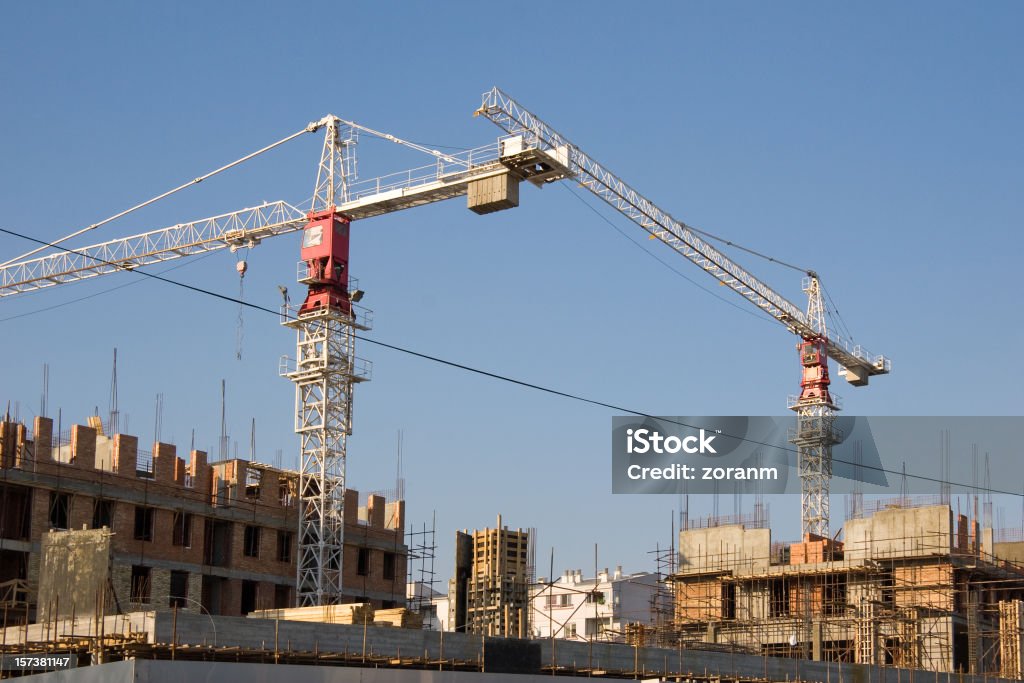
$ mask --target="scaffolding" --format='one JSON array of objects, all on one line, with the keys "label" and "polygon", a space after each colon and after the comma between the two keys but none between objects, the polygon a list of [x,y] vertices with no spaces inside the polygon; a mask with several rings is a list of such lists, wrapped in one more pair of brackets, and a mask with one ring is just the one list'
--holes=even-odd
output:
[{"label": "scaffolding", "polygon": [[1021,602],[1024,598],[1024,549],[994,544],[992,531],[930,498],[914,499],[903,497],[897,502],[874,503],[860,508],[856,519],[846,520],[846,542],[807,533],[798,543],[772,543],[769,529],[758,526],[757,520],[719,519],[699,521],[680,531],[678,565],[670,577],[674,602],[673,623],[659,632],[660,645],[703,643],[740,652],[758,651],[761,655],[1002,676],[1019,670],[1021,655]]},{"label": "scaffolding", "polygon": [[[651,612],[654,618],[654,625],[653,644],[664,646],[678,642],[678,632],[675,627],[673,593],[668,578],[675,575],[677,566],[673,524],[673,540],[667,548],[659,546],[653,551],[658,579],[658,587],[651,597]],[[646,643],[650,637],[645,633],[637,633],[634,641],[627,636],[627,642]]]},{"label": "scaffolding", "polygon": [[[410,527],[406,537],[406,544],[408,551],[410,575],[415,572],[412,594],[408,596],[408,608],[423,617],[423,629],[432,629],[435,625],[437,615],[433,613],[433,598],[439,593],[435,590],[436,576],[435,569],[436,547],[436,512],[434,512],[429,529],[423,522],[421,530]],[[435,619],[427,619],[433,615]]]}]

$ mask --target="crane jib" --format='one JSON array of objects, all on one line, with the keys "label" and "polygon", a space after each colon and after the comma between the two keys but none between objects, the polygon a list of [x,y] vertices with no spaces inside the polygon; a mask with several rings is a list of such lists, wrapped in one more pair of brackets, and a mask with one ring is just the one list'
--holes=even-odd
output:
[{"label": "crane jib", "polygon": [[[787,327],[790,331],[804,338],[821,335],[821,330],[810,324],[804,311],[699,237],[683,223],[675,219],[597,162],[563,136],[498,88],[484,93],[481,107],[474,113],[490,120],[509,134],[523,136],[526,144],[568,159],[569,171],[583,187],[625,215],[650,234],[683,255],[689,260]],[[841,365],[848,381],[856,386],[867,384],[867,377],[889,373],[892,361],[883,356],[873,356],[864,349],[835,335],[829,335],[826,342],[827,355]]]}]

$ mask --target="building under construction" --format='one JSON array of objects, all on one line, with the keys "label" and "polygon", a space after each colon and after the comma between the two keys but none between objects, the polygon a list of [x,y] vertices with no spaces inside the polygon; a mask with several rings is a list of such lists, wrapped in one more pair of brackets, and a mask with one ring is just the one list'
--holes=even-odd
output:
[{"label": "building under construction", "polygon": [[508,636],[521,638],[529,636],[530,587],[533,577],[533,549],[530,531],[521,529],[513,531],[503,526],[499,515],[495,529],[457,532],[455,575],[449,588],[450,622],[456,631],[493,636]]},{"label": "building under construction", "polygon": [[1024,543],[995,543],[992,531],[938,501],[913,503],[905,499],[893,505],[877,504],[870,512],[845,521],[843,541],[808,535],[799,543],[775,544],[765,522],[698,524],[679,533],[679,566],[671,580],[674,590],[675,617],[667,641],[712,643],[740,651],[772,656],[912,668],[940,672],[959,671],[1021,679],[1022,609],[1024,594]]},{"label": "building under construction", "polygon": [[[167,608],[235,616],[258,610],[293,606],[295,601],[298,513],[296,472],[238,459],[208,463],[206,452],[193,450],[188,461],[177,457],[175,446],[157,442],[151,451],[140,450],[137,436],[105,433],[97,417],[90,419],[91,426],[75,425],[67,433],[54,435],[52,419],[37,416],[31,427],[8,419],[0,421],[0,609],[7,623],[26,623],[48,614],[114,613]],[[360,508],[358,490],[345,491],[344,602],[367,602],[378,608],[404,607],[407,561],[404,539],[404,502],[370,494],[366,505]],[[44,549],[50,530],[108,529],[110,568],[100,571],[105,599],[102,605],[59,603],[61,572],[74,571],[74,543],[55,551],[54,560],[44,565]],[[50,593],[40,596],[40,587],[53,586]]]}]

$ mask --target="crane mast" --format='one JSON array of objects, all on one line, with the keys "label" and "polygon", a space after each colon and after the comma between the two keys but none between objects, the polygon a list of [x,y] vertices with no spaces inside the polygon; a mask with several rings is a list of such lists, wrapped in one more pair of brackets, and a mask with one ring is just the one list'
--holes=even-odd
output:
[{"label": "crane mast", "polygon": [[352,402],[354,385],[369,378],[369,365],[355,357],[355,330],[369,330],[370,311],[354,306],[361,294],[350,284],[349,257],[350,221],[336,210],[336,202],[344,198],[347,191],[347,170],[352,159],[348,142],[342,139],[338,119],[329,118],[312,207],[302,231],[299,282],[308,286],[302,305],[292,309],[286,300],[281,324],[296,330],[296,359],[282,359],[281,373],[295,384],[295,430],[300,442],[298,545],[296,572],[296,602],[299,607],[342,603],[343,577],[347,438],[352,432]]},{"label": "crane mast", "polygon": [[804,339],[797,346],[802,367],[801,394],[789,403],[789,407],[797,413],[797,425],[791,432],[790,441],[797,447],[798,473],[801,484],[801,518],[802,534],[825,539],[829,536],[830,501],[829,494],[832,471],[832,447],[840,436],[834,427],[835,415],[838,408],[829,390],[830,381],[827,354],[825,312],[818,276],[812,272],[803,281],[803,290],[808,296],[807,318],[820,331],[819,335]]}]

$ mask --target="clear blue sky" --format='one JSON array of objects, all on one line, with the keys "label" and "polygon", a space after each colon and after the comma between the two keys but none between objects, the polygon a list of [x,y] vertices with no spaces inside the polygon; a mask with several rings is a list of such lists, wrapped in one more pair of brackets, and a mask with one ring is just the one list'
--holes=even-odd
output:
[{"label": "clear blue sky", "polygon": [[[269,143],[330,112],[415,141],[464,147],[488,143],[499,131],[471,114],[492,84],[500,86],[674,215],[767,253],[819,272],[858,342],[893,359],[894,373],[861,390],[839,385],[849,413],[871,415],[1019,415],[1023,334],[1019,296],[1024,151],[1023,8],[1019,3],[645,3],[559,3],[541,8],[488,3],[253,3],[10,3],[0,23],[0,225],[46,239],[64,235]],[[662,266],[607,225],[563,187],[523,188],[520,209],[480,218],[458,200],[356,224],[351,265],[376,313],[375,339],[657,415],[781,414],[799,379],[793,338],[780,327],[725,304]],[[610,495],[609,411],[547,396],[365,345],[359,354],[375,362],[375,380],[357,389],[349,484],[364,491],[394,485],[396,432],[404,429],[409,521],[419,524],[437,510],[441,576],[448,570],[454,529],[490,525],[499,512],[511,526],[538,527],[541,567],[555,545],[555,568],[592,567],[595,541],[602,564],[636,570],[653,566],[647,551],[667,542],[675,498]],[[163,437],[186,449],[194,427],[198,444],[216,451],[220,378],[227,379],[230,434],[247,455],[250,420],[257,419],[258,460],[294,459],[293,389],[277,372],[277,357],[294,353],[294,337],[271,316],[246,311],[243,360],[234,359],[238,307],[124,274],[0,302],[3,393],[28,420],[38,410],[42,364],[51,365],[51,413],[60,407],[66,425],[108,405],[111,348],[119,347],[120,406],[131,432],[152,440],[155,393],[164,393]],[[241,169],[97,231],[90,243],[278,199],[298,203],[311,194],[320,138],[308,136]],[[275,308],[278,284],[294,285],[297,236],[272,240],[249,254],[245,299]],[[173,270],[174,278],[236,295],[235,256],[224,252]],[[363,178],[418,165],[426,160],[365,137],[359,151]],[[799,302],[799,274],[745,258],[741,262]],[[797,499],[773,502],[776,539],[799,535]],[[653,250],[703,286],[729,296],[696,268],[665,250]],[[4,235],[0,252],[5,260],[30,246]],[[601,208],[626,234],[642,239],[639,229]]]}]

